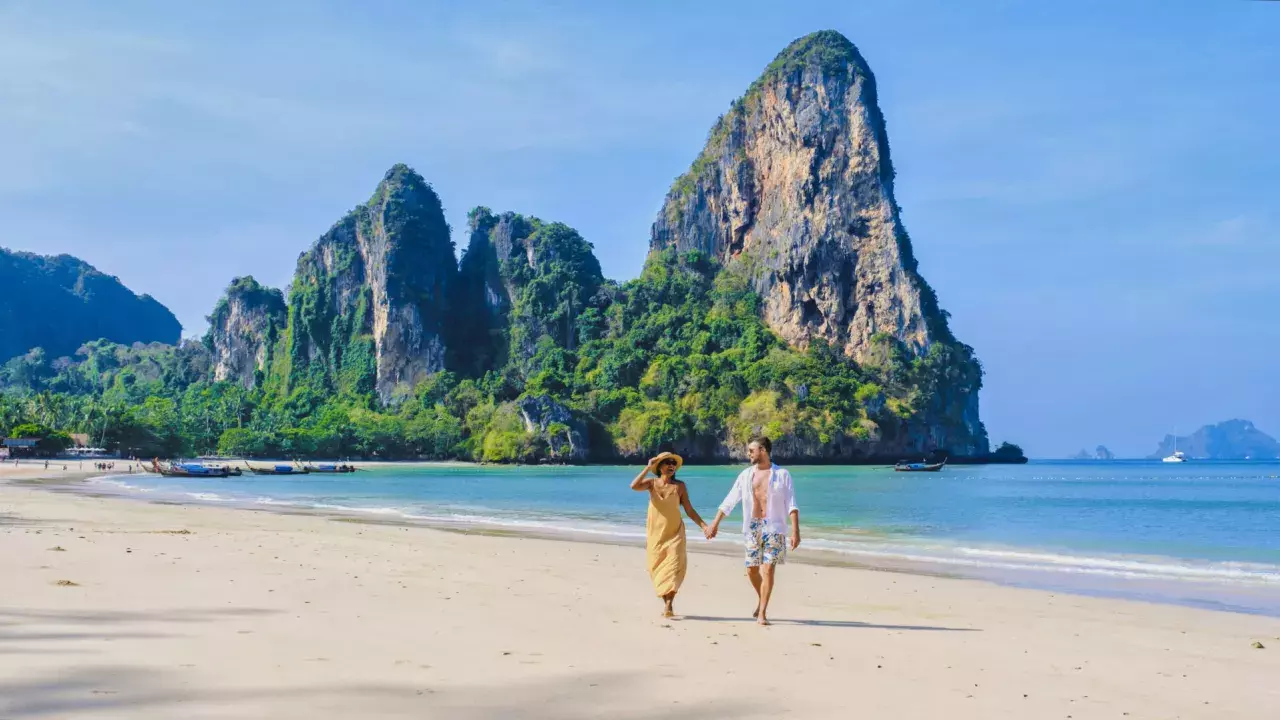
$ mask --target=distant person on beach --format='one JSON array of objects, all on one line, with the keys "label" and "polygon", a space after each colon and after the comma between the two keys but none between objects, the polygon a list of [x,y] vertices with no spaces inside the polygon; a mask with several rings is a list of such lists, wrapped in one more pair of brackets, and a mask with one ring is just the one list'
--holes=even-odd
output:
[{"label": "distant person on beach", "polygon": [[[676,473],[683,463],[683,458],[672,452],[662,452],[651,460],[631,484],[632,490],[649,492],[649,503],[646,526],[646,540],[648,568],[656,593],[664,602],[663,617],[674,617],[674,599],[685,577],[687,569],[687,555],[685,526],[680,507],[707,534],[710,530],[691,504],[685,483],[675,478]],[[657,477],[648,477],[651,472]]]},{"label": "distant person on beach", "polygon": [[789,547],[793,550],[800,545],[800,523],[792,479],[788,471],[771,462],[771,440],[759,435],[748,444],[747,452],[751,465],[740,473],[719,509],[708,533],[708,538],[714,538],[723,519],[732,512],[739,502],[743,503],[743,530],[747,575],[759,599],[753,616],[759,625],[768,625],[767,610],[774,584],[776,566],[785,563],[788,546],[786,535],[788,516],[791,524]]}]

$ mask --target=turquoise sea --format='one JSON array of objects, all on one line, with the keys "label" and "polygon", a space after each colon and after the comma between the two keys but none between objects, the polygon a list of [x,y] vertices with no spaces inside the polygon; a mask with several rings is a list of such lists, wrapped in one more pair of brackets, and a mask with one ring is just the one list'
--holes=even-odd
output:
[{"label": "turquoise sea", "polygon": [[[822,558],[891,570],[941,573],[1069,592],[1125,597],[1280,616],[1280,463],[1190,462],[1182,465],[1136,462],[1035,462],[1020,466],[955,466],[938,473],[896,473],[888,468],[841,466],[793,466],[805,534],[804,549],[821,551]],[[149,475],[119,475],[92,481],[101,486],[154,499],[281,508],[302,507],[441,525],[640,542],[648,497],[627,488],[638,467],[528,467],[441,465],[384,467],[350,475],[255,476],[221,479],[175,479]],[[740,467],[686,466],[679,474],[688,484],[695,507],[710,519]],[[727,549],[734,541],[736,524],[727,523],[715,543]],[[691,526],[691,547],[707,541]]]}]

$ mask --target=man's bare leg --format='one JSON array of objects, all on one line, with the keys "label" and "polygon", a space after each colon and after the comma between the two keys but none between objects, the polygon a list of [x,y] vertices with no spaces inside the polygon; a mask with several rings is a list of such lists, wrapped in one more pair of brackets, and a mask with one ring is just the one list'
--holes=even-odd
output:
[{"label": "man's bare leg", "polygon": [[774,582],[775,565],[771,564],[765,564],[760,570],[762,578],[758,591],[760,595],[759,614],[756,621],[760,625],[769,625],[767,618],[767,608],[771,594]]},{"label": "man's bare leg", "polygon": [[752,566],[747,568],[747,575],[757,595],[757,606],[752,615],[753,619],[759,616],[761,608],[760,596],[761,594],[762,578],[759,566]]}]

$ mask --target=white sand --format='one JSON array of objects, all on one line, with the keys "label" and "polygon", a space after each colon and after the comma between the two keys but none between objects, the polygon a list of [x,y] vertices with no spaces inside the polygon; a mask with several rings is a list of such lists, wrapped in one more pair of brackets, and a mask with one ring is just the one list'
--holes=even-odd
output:
[{"label": "white sand", "polygon": [[1280,718],[1280,619],[1014,589],[970,581],[796,564],[780,568],[771,628],[757,628],[745,617],[755,602],[736,559],[696,553],[676,608],[687,618],[662,621],[638,548],[471,535],[233,509],[155,505],[124,499],[82,497],[5,484],[14,472],[0,473],[0,718],[306,718],[766,718]]}]

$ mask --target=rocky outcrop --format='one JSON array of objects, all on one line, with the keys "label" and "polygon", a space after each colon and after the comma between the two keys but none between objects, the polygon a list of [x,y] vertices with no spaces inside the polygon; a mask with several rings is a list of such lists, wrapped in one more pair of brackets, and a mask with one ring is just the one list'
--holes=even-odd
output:
[{"label": "rocky outcrop", "polygon": [[85,342],[103,339],[122,344],[160,342],[173,344],[178,342],[183,328],[171,311],[148,295],[135,295],[115,277],[104,274],[84,261],[68,255],[44,256],[0,248],[0,363],[38,347],[50,358],[73,355]]},{"label": "rocky outcrop", "polygon": [[564,349],[573,350],[577,341],[577,318],[593,301],[605,281],[591,245],[569,226],[509,212],[496,216],[487,208],[479,207],[470,212],[471,240],[461,261],[453,315],[470,319],[451,345],[457,349],[458,365],[476,374],[499,369],[511,357],[528,373],[544,338]]},{"label": "rocky outcrop", "polygon": [[397,165],[387,172],[370,200],[347,215],[300,257],[290,297],[290,383],[320,375],[336,390],[356,393],[375,392],[385,405],[410,394],[414,385],[445,366],[444,322],[447,311],[446,293],[458,270],[452,242],[439,197],[424,179],[405,165]]},{"label": "rocky outcrop", "polygon": [[573,416],[567,408],[546,395],[521,398],[515,404],[525,424],[526,432],[538,438],[546,439],[547,449],[545,456],[551,459],[573,462],[581,462],[586,460],[590,451],[584,424]]},{"label": "rocky outcrop", "polygon": [[894,175],[884,119],[877,104],[875,78],[854,44],[838,33],[825,30],[802,38],[787,46],[713,128],[706,146],[687,173],[676,180],[652,229],[651,248],[699,252],[747,274],[762,301],[761,319],[791,346],[803,348],[819,337],[861,363],[875,363],[876,338],[889,338],[912,359],[935,354],[937,375],[927,381],[931,390],[916,422],[891,434],[911,449],[949,448],[953,452],[980,456],[988,451],[987,438],[977,414],[981,369],[969,348],[955,341],[933,291],[921,276],[893,194]]},{"label": "rocky outcrop", "polygon": [[1091,460],[1110,461],[1115,459],[1114,455],[1106,446],[1099,445],[1092,453],[1086,449],[1082,449],[1070,458],[1073,460]]},{"label": "rocky outcrop", "polygon": [[876,333],[888,333],[903,342],[915,356],[924,353],[933,341],[949,336],[932,292],[916,271],[916,263],[893,196],[894,177],[884,121],[877,104],[874,76],[854,45],[835,31],[811,34],[789,45],[712,130],[709,142],[690,170],[675,182],[652,232],[652,246],[704,251],[724,262],[737,260],[750,263],[755,288],[764,300],[763,317],[772,329],[793,345],[802,346],[817,336],[860,358]]},{"label": "rocky outcrop", "polygon": [[234,279],[208,319],[210,326],[205,343],[212,354],[214,380],[234,382],[251,389],[260,384],[271,363],[272,351],[280,332],[286,327],[288,314],[284,296],[280,290],[262,286],[251,276]]}]

